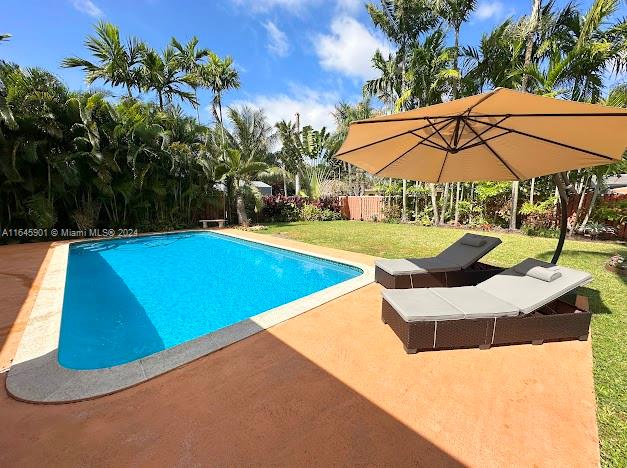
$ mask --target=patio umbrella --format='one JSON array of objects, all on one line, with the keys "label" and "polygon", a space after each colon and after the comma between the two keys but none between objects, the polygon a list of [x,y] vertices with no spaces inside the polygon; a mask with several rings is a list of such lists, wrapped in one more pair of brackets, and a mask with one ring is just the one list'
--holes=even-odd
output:
[{"label": "patio umbrella", "polygon": [[407,179],[429,182],[500,181],[525,180],[553,173],[561,198],[561,225],[560,238],[552,263],[559,258],[566,233],[568,180],[565,171],[613,163],[620,160],[627,145],[627,109],[622,109],[544,97],[504,88],[498,88],[489,92],[392,115],[377,117],[351,123],[347,137],[335,157],[379,176]]}]

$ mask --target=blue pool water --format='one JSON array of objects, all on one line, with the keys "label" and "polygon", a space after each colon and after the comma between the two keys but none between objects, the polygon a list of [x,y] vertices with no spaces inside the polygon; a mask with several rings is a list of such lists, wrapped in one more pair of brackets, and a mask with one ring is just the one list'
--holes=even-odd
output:
[{"label": "blue pool water", "polygon": [[358,268],[284,250],[208,232],[160,235],[74,244],[70,247],[61,326],[58,359],[62,366],[74,369],[94,369],[119,365],[177,345],[362,274]]}]

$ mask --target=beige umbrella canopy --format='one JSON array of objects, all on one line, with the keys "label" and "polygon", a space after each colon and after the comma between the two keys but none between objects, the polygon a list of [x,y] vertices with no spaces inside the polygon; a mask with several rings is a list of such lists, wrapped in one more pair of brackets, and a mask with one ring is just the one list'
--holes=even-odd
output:
[{"label": "beige umbrella canopy", "polygon": [[585,103],[554,99],[498,87],[490,92],[397,114],[353,122],[350,126],[348,134],[336,157],[378,176],[434,182],[521,180],[552,174],[560,192],[562,203],[560,239],[552,262],[557,263],[564,242],[567,221],[566,194],[567,177],[559,174],[571,170],[613,163],[621,159],[627,145],[627,110]]},{"label": "beige umbrella canopy", "polygon": [[406,112],[354,122],[350,125],[348,136],[335,156],[378,176],[434,182],[521,180],[586,167],[609,164],[621,159],[627,142],[627,110],[544,97],[503,88],[498,88],[490,92]]}]

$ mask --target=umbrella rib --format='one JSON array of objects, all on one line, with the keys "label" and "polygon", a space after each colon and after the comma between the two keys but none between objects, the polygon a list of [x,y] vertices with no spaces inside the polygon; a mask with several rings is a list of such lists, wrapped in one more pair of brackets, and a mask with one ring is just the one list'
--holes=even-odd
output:
[{"label": "umbrella rib", "polygon": [[449,154],[449,151],[446,151],[446,153],[441,166],[437,180],[437,182],[440,182],[440,179]]},{"label": "umbrella rib", "polygon": [[[460,151],[467,148],[473,146],[467,146],[469,145],[475,140],[479,137],[475,136],[466,142],[460,147],[458,148]],[[480,132],[480,136],[484,135],[487,132],[493,129],[494,128],[490,126],[490,128],[488,128]],[[503,117],[495,124],[499,124],[506,120],[506,119],[510,117],[509,115],[504,117]],[[489,138],[485,140],[487,141],[493,138],[494,137]],[[492,124],[488,122],[486,125],[490,125]]]},{"label": "umbrella rib", "polygon": [[503,88],[499,87],[497,87],[487,94],[483,96],[480,100],[471,106],[465,111],[464,110],[464,114],[469,115],[472,109],[474,108],[488,99],[494,95]]},{"label": "umbrella rib", "polygon": [[[460,153],[463,150],[467,150],[475,147],[483,145],[484,143],[508,134],[512,132],[509,131],[505,131],[497,135],[492,136],[488,138],[486,138],[482,141],[469,145],[466,144],[458,149]],[[473,138],[473,140],[475,139],[477,138]]]},{"label": "umbrella rib", "polygon": [[413,132],[421,130],[430,127],[430,123],[421,127],[414,129],[408,130],[398,134],[373,142],[367,144],[362,146],[345,151],[344,152],[335,154],[335,157],[341,156],[378,144],[388,141],[395,138],[409,134],[414,134]]},{"label": "umbrella rib", "polygon": [[508,127],[504,127],[497,124],[494,124],[482,122],[475,119],[470,118],[468,119],[476,122],[485,124],[501,130],[507,131],[525,136],[545,142],[553,144],[570,149],[588,154],[594,156],[608,160],[615,161],[615,159],[605,155],[573,146],[571,145],[542,137],[525,132],[513,129]]},{"label": "umbrella rib", "polygon": [[[421,139],[422,140],[410,148],[402,154],[393,160],[378,171],[374,175],[378,175],[383,171],[393,164],[420,145],[422,144],[432,136],[436,133],[434,132],[432,133],[426,137],[420,137]],[[442,129],[449,125],[451,121],[450,119],[445,125],[440,128]]]},{"label": "umbrella rib", "polygon": [[517,180],[521,180],[521,178],[499,154],[479,135],[471,125],[468,125],[468,127],[471,131],[477,135],[479,139],[490,151],[511,173]]},{"label": "umbrella rib", "polygon": [[[449,150],[448,149],[448,148],[443,146],[436,142],[430,139],[430,137],[434,134],[430,134],[432,135],[426,137],[426,139],[422,142],[427,146],[428,146],[445,151]],[[412,131],[411,133],[417,137],[420,138],[424,138],[424,137]],[[428,140],[429,144],[426,143]]]},{"label": "umbrella rib", "polygon": [[[593,117],[627,117],[627,113],[538,113],[516,114],[507,114],[501,113],[499,114],[481,114],[476,117],[503,117],[507,115],[511,117]],[[424,120],[428,118],[435,119],[453,119],[460,115],[464,114],[468,111],[464,111],[464,113],[460,114],[436,116],[420,116],[394,119],[392,118],[376,120],[365,120],[352,122],[351,125],[371,124],[408,121],[417,120]]]},{"label": "umbrella rib", "polygon": [[442,151],[448,151],[448,149],[443,146],[440,146],[436,143],[429,142],[428,144],[426,140],[422,142],[422,144],[429,147],[430,148],[436,149]]},{"label": "umbrella rib", "polygon": [[[449,151],[451,149],[449,144],[444,137],[440,132],[434,125],[429,118],[426,118],[427,122],[428,122],[432,125],[430,126],[435,130],[438,135],[447,146],[445,151]],[[446,127],[445,125],[444,129]]]}]

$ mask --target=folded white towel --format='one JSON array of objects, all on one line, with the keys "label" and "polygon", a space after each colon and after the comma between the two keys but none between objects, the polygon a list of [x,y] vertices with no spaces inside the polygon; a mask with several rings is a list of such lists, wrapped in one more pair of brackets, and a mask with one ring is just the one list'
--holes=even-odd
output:
[{"label": "folded white towel", "polygon": [[547,282],[551,282],[561,277],[562,275],[557,269],[553,268],[547,268],[539,266],[535,266],[530,268],[522,268],[518,265],[514,267],[515,271],[521,274],[541,280]]}]

